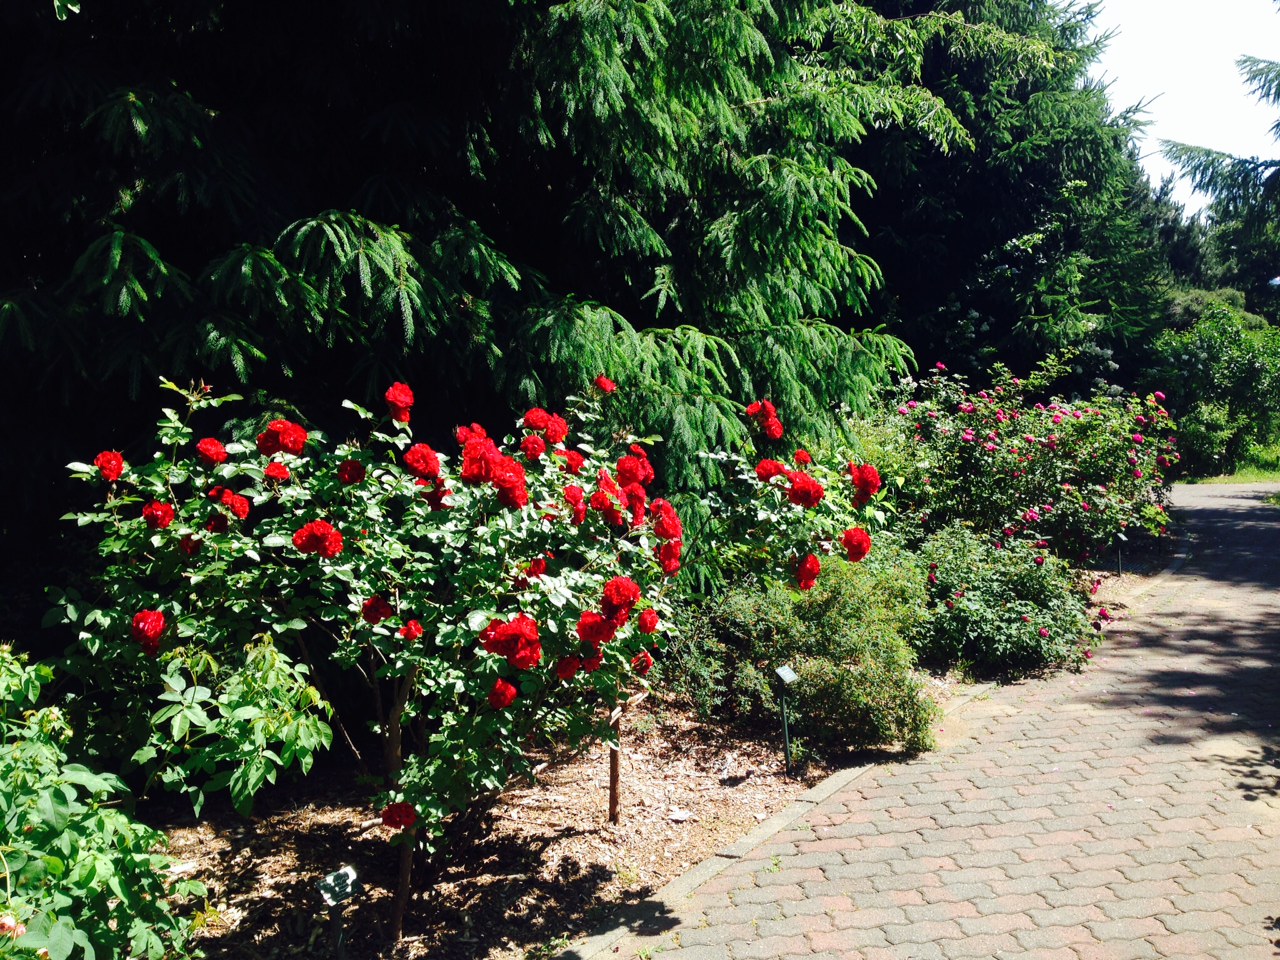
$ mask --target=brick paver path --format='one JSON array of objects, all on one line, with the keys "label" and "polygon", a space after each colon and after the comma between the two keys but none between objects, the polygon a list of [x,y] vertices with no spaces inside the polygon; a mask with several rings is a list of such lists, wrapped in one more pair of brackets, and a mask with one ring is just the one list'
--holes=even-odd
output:
[{"label": "brick paver path", "polygon": [[[761,844],[716,861],[728,865],[691,892],[632,914],[633,933],[596,956],[700,960],[763,958],[1035,958],[1039,960],[1121,960],[1164,957],[1222,960],[1275,958],[1280,891],[1280,513],[1261,499],[1277,487],[1177,487],[1174,498],[1193,535],[1191,560],[1178,572],[1157,580],[1137,599],[1085,672],[997,688],[946,719],[939,750],[912,762],[873,767]],[[592,956],[589,947],[564,954],[568,958]]]}]

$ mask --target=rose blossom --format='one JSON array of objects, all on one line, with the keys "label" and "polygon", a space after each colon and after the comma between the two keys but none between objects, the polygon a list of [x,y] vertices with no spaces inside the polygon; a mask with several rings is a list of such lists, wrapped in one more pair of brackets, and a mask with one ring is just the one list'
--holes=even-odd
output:
[{"label": "rose blossom", "polygon": [[395,612],[391,604],[378,594],[364,601],[361,612],[362,620],[371,625],[375,625],[393,616]]},{"label": "rose blossom", "polygon": [[311,521],[295,532],[292,539],[295,547],[303,554],[317,553],[325,559],[333,559],[342,552],[344,543],[342,534],[326,521]]},{"label": "rose blossom", "polygon": [[341,462],[337,468],[337,475],[341,483],[348,486],[363,482],[367,474],[366,469],[363,464],[353,459],[348,459]]},{"label": "rose blossom", "polygon": [[228,454],[224,445],[218,440],[214,438],[203,438],[196,445],[197,453],[205,466],[210,467],[218,465],[228,460]]},{"label": "rose blossom", "polygon": [[395,802],[384,807],[380,814],[383,825],[398,830],[408,830],[413,828],[417,821],[418,817],[416,810],[412,805],[406,802]]},{"label": "rose blossom", "polygon": [[135,614],[132,620],[131,631],[134,639],[148,656],[156,656],[159,649],[159,640],[166,627],[166,619],[162,611],[144,609]]},{"label": "rose blossom", "polygon": [[799,562],[796,572],[798,587],[801,591],[808,591],[815,585],[820,573],[820,560],[813,554],[809,554]]},{"label": "rose blossom", "polygon": [[439,478],[440,468],[440,461],[434,450],[428,445],[424,443],[419,443],[410,447],[404,454],[405,466],[409,473],[416,477],[431,481]]},{"label": "rose blossom", "polygon": [[308,438],[307,430],[298,425],[286,420],[273,420],[268,425],[267,430],[257,436],[256,443],[259,452],[265,456],[271,456],[281,451],[300,456]]},{"label": "rose blossom", "polygon": [[99,470],[102,477],[109,483],[113,483],[119,479],[122,474],[125,465],[121,453],[116,451],[102,451],[95,458],[93,463]]},{"label": "rose blossom", "polygon": [[169,504],[158,501],[152,501],[143,508],[142,517],[149,528],[163,530],[170,526],[175,516],[174,508]]},{"label": "rose blossom", "polygon": [[504,679],[498,677],[487,697],[490,706],[496,710],[504,710],[517,700],[518,692],[516,687]]},{"label": "rose blossom", "polygon": [[847,559],[851,562],[859,562],[869,554],[873,542],[867,531],[858,527],[845,530],[841,538],[841,542],[847,552]]},{"label": "rose blossom", "polygon": [[410,387],[404,383],[396,382],[391,385],[383,396],[388,406],[389,415],[393,421],[408,423],[410,419],[410,410],[414,403],[414,396]]}]

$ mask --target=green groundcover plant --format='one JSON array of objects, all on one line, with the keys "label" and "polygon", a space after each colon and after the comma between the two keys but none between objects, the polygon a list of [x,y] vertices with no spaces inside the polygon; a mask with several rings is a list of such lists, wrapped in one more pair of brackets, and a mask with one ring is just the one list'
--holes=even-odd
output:
[{"label": "green groundcover plant", "polygon": [[27,664],[7,646],[0,646],[0,957],[44,957],[60,960],[73,956],[96,960],[120,957],[187,958],[191,921],[175,912],[174,903],[205,894],[203,885],[171,876],[172,861],[162,853],[164,835],[132,819],[119,805],[127,792],[119,778],[68,761],[65,748],[74,732],[58,708],[37,706],[41,689],[53,676],[48,666]]}]

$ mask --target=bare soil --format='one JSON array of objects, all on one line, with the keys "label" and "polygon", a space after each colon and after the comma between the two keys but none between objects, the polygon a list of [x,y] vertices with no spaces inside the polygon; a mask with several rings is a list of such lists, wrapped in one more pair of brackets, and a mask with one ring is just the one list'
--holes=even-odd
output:
[{"label": "bare soil", "polygon": [[419,863],[404,941],[388,951],[378,918],[386,914],[395,880],[396,850],[389,842],[394,836],[365,804],[369,790],[334,791],[317,775],[266,796],[251,820],[240,819],[231,810],[207,810],[203,823],[176,824],[168,830],[179,870],[210,885],[210,910],[200,938],[210,960],[330,955],[332,929],[314,885],[320,877],[348,864],[355,868],[363,889],[342,911],[350,960],[376,957],[505,960],[544,956],[571,936],[592,929],[614,906],[644,898],[765,819],[831,771],[811,763],[794,778],[786,777],[780,743],[767,736],[700,723],[685,708],[650,700],[624,717],[620,824],[608,823],[608,749],[599,744],[543,772],[537,784],[516,785],[483,817],[455,828],[439,867]]}]

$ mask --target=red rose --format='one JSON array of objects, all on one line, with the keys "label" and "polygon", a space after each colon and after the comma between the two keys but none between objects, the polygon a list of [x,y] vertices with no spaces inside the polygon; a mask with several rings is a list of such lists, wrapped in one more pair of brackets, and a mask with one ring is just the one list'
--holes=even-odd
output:
[{"label": "red rose", "polygon": [[487,698],[490,705],[496,710],[507,709],[517,698],[518,692],[516,687],[504,679],[498,677]]},{"label": "red rose", "polygon": [[557,676],[564,681],[571,681],[582,668],[583,661],[580,657],[571,655],[561,658],[556,664],[554,669]]},{"label": "red rose", "polygon": [[616,391],[616,384],[607,377],[602,374],[595,378],[594,383],[596,387],[606,394],[610,394]]},{"label": "red rose", "polygon": [[440,461],[434,450],[425,443],[419,443],[410,447],[404,455],[405,465],[410,474],[421,479],[434,480],[438,478],[440,471]]},{"label": "red rose", "polygon": [[463,446],[463,459],[459,476],[464,483],[473,484],[480,484],[490,479],[492,472],[491,466],[494,461],[501,459],[501,455],[492,440],[485,437],[470,437]]},{"label": "red rose", "polygon": [[820,572],[820,561],[815,555],[809,554],[799,563],[796,574],[799,590],[804,591],[810,590],[815,584]]},{"label": "red rose", "polygon": [[627,484],[622,492],[624,504],[631,512],[631,522],[633,527],[639,527],[645,520],[647,495],[644,487],[637,483]]},{"label": "red rose", "polygon": [[807,474],[800,471],[795,471],[788,474],[791,484],[787,492],[787,496],[791,503],[804,507],[814,507],[825,497],[825,490],[820,483]]},{"label": "red rose", "polygon": [[383,825],[396,830],[408,830],[413,828],[417,821],[418,817],[416,810],[412,805],[406,802],[397,802],[387,805],[381,812],[381,818]]},{"label": "red rose", "polygon": [[603,660],[603,654],[598,651],[589,657],[582,660],[582,668],[583,672],[590,674],[595,672],[601,668]]},{"label": "red rose", "polygon": [[872,544],[871,536],[864,529],[855,527],[847,530],[843,533],[841,541],[847,553],[847,559],[851,562],[859,562],[869,554]]},{"label": "red rose", "polygon": [[283,462],[273,461],[265,468],[264,475],[267,480],[278,482],[286,482],[290,477],[290,472]]},{"label": "red rose", "polygon": [[623,526],[625,521],[614,500],[609,494],[602,490],[597,490],[592,495],[590,501],[591,508],[601,513],[608,524],[615,526]]},{"label": "red rose", "polygon": [[365,622],[371,625],[375,625],[393,616],[395,611],[388,601],[378,595],[365,600],[362,606],[361,616]]},{"label": "red rose", "polygon": [[95,458],[93,463],[99,470],[102,477],[108,482],[113,483],[119,479],[123,472],[124,462],[121,453],[114,451],[102,451]]},{"label": "red rose", "polygon": [[159,649],[159,640],[166,627],[166,620],[164,615],[161,611],[149,610],[144,609],[135,614],[132,620],[131,632],[134,639],[148,656],[156,656]]},{"label": "red rose", "polygon": [[190,557],[195,555],[200,552],[202,545],[201,540],[192,535],[188,535],[179,540],[179,547],[186,556]]},{"label": "red rose", "polygon": [[285,420],[273,420],[268,425],[267,430],[257,436],[256,442],[259,452],[266,457],[283,451],[295,455],[301,454],[308,438],[307,431],[299,425]]},{"label": "red rose", "polygon": [[174,508],[169,504],[158,501],[153,501],[143,508],[142,516],[148,527],[152,529],[165,529],[170,526],[175,516]]},{"label": "red rose", "polygon": [[544,431],[544,435],[548,443],[553,445],[563,443],[567,438],[569,430],[567,422],[558,414],[553,414],[549,416],[547,425]]},{"label": "red rose", "polygon": [[223,513],[215,513],[208,521],[205,528],[209,533],[224,533],[228,531],[229,527],[229,520]]},{"label": "red rose", "polygon": [[575,475],[579,474],[585,462],[585,456],[578,451],[568,450],[555,450],[552,455],[564,458],[566,462],[562,468],[570,473]]},{"label": "red rose", "polygon": [[412,390],[404,383],[396,382],[384,393],[384,398],[388,406],[389,415],[393,421],[406,423],[410,422],[410,409],[414,403],[414,396]]},{"label": "red rose", "polygon": [[333,526],[324,521],[311,521],[293,534],[293,545],[304,554],[317,553],[323,558],[332,559],[341,553],[343,548],[343,536]]},{"label": "red rose", "polygon": [[658,552],[659,562],[665,577],[673,577],[678,573],[681,567],[680,561],[682,550],[682,540],[676,539],[662,544]]},{"label": "red rose", "polygon": [[204,465],[208,467],[219,465],[228,459],[228,454],[223,444],[215,438],[203,438],[196,445],[197,452]]},{"label": "red rose", "polygon": [[547,427],[550,421],[550,415],[547,411],[540,408],[532,408],[526,412],[523,418],[523,422],[525,427],[531,430],[540,431],[544,431]]},{"label": "red rose", "polygon": [[522,508],[528,504],[529,498],[524,468],[514,460],[508,457],[500,457],[490,462],[491,479],[498,492],[499,502],[510,508]]},{"label": "red rose", "polygon": [[626,577],[615,577],[606,584],[603,593],[603,609],[606,616],[612,618],[615,612],[620,611],[628,612],[634,607],[641,597],[640,587],[632,580]]},{"label": "red rose", "polygon": [[248,499],[229,490],[224,489],[220,491],[219,499],[222,504],[228,508],[237,519],[244,520],[249,516],[251,504]]},{"label": "red rose", "polygon": [[801,449],[795,450],[794,459],[797,464],[804,465],[812,465],[813,459],[807,450]]},{"label": "red rose", "polygon": [[350,486],[363,482],[367,475],[366,468],[358,461],[351,459],[347,459],[338,464],[337,475],[342,484]]},{"label": "red rose", "polygon": [[419,621],[415,619],[411,619],[404,624],[398,632],[400,637],[411,642],[420,639],[424,634],[424,630]]},{"label": "red rose", "polygon": [[652,634],[657,631],[659,622],[659,616],[656,610],[652,608],[648,608],[640,613],[638,620],[638,628],[641,633],[646,634]]},{"label": "red rose", "polygon": [[455,431],[455,436],[459,445],[464,446],[470,441],[474,439],[486,439],[488,435],[484,428],[477,423],[473,423],[468,426],[458,426]]},{"label": "red rose", "polygon": [[755,473],[760,482],[767,482],[776,476],[785,475],[788,471],[785,465],[775,460],[769,459],[762,459],[755,469]]},{"label": "red rose", "polygon": [[856,491],[855,502],[859,507],[869,502],[881,488],[881,478],[876,468],[871,464],[856,465],[850,461],[849,470],[852,481]]},{"label": "red rose", "polygon": [[[622,457],[617,466],[618,483],[625,487],[629,484],[644,484],[645,468],[645,462],[638,457]],[[650,475],[653,471],[653,467],[649,467]]]},{"label": "red rose", "polygon": [[524,437],[520,445],[521,450],[527,459],[532,460],[540,459],[546,452],[546,443],[541,437],[531,434]]},{"label": "red rose", "polygon": [[586,611],[581,614],[576,630],[580,640],[597,650],[604,644],[612,640],[616,633],[618,627],[616,623],[600,614],[593,611]]},{"label": "red rose", "polygon": [[780,439],[783,434],[783,427],[776,415],[776,408],[769,400],[760,400],[749,405],[746,409],[747,416],[754,420],[769,439],[774,440]]},{"label": "red rose", "polygon": [[545,558],[540,557],[531,561],[524,569],[524,576],[530,579],[538,579],[545,575],[547,571],[547,562]]},{"label": "red rose", "polygon": [[632,660],[631,664],[633,671],[640,676],[645,676],[653,666],[653,660],[650,654],[646,651],[641,650]]},{"label": "red rose", "polygon": [[654,500],[649,508],[654,518],[653,529],[655,536],[662,540],[675,541],[681,540],[683,535],[682,523],[674,507],[667,500],[659,498]]}]

